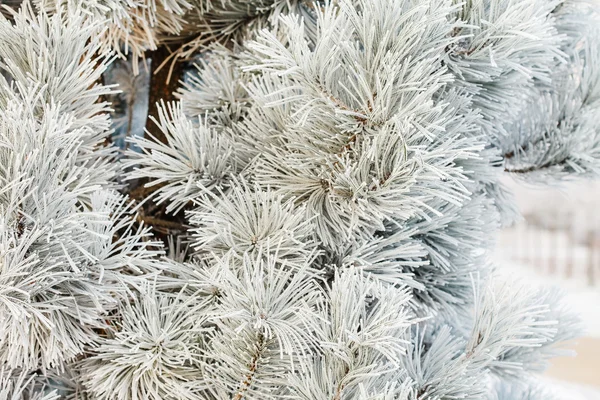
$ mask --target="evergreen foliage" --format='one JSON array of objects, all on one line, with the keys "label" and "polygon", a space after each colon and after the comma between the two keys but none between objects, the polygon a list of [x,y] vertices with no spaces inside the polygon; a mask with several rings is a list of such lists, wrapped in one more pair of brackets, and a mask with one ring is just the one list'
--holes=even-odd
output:
[{"label": "evergreen foliage", "polygon": [[[434,400],[450,399],[527,400],[552,398],[535,380],[551,357],[564,353],[560,344],[578,335],[578,321],[554,290],[533,288],[499,278],[489,257],[499,228],[516,218],[513,202],[499,180],[506,173],[531,182],[554,183],[570,178],[597,176],[600,166],[600,4],[593,0],[284,0],[38,0],[0,19],[0,399],[173,400],[177,399]],[[120,88],[103,84],[103,74],[116,57],[133,59],[134,72],[146,51],[177,42],[173,59],[195,57],[196,65],[182,84],[177,102],[162,102],[154,122],[165,139],[134,136],[124,156],[110,143],[112,112],[106,98]],[[163,207],[167,214],[185,216],[185,234],[165,246],[144,223],[139,206],[128,199],[126,182],[143,182],[150,193],[144,201]]]}]

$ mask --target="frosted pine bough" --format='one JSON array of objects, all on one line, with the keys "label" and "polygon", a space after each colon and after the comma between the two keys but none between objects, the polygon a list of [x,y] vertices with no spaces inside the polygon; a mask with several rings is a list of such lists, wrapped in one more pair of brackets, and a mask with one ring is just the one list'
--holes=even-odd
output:
[{"label": "frosted pine bough", "polygon": [[[356,0],[321,2],[287,1],[128,1],[39,1],[0,21],[0,331],[0,399],[413,399],[546,399],[552,397],[534,379],[551,357],[561,353],[560,343],[577,335],[577,321],[555,293],[496,279],[488,255],[497,229],[515,218],[510,197],[498,181],[507,172],[531,182],[553,182],[598,174],[600,141],[600,4],[591,0],[544,1]],[[162,103],[156,122],[167,140],[134,139],[141,152],[131,151],[117,163],[117,150],[105,141],[110,135],[110,105],[101,99],[118,88],[102,86],[100,77],[115,56],[139,56],[175,35],[185,38],[178,54],[201,54],[198,65],[179,93],[179,103]],[[147,179],[152,201],[164,204],[169,213],[186,213],[188,251],[166,251],[126,196],[127,188],[116,177]]]}]

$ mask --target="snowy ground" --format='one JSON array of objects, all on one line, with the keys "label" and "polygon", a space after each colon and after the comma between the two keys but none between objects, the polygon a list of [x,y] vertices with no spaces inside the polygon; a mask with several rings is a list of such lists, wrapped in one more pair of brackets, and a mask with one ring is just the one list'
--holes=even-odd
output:
[{"label": "snowy ground", "polygon": [[548,387],[557,399],[566,400],[600,400],[600,391],[596,388],[588,386],[569,383],[556,380],[555,379],[545,378],[543,381],[547,383]]}]

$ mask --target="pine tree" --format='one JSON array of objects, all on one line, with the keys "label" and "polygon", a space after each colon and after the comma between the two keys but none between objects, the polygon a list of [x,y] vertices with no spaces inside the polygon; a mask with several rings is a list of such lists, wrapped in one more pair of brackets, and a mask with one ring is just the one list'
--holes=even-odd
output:
[{"label": "pine tree", "polygon": [[[577,336],[579,323],[556,290],[535,288],[499,277],[490,256],[498,230],[518,218],[510,193],[500,182],[504,174],[533,183],[557,184],[566,179],[597,176],[600,169],[600,5],[595,0],[113,0],[107,1],[37,0],[0,16],[0,399],[173,400],[177,399],[432,400],[450,399],[529,400],[552,398],[536,378],[552,357],[566,353],[561,343]],[[109,102],[121,88],[103,83],[106,70],[119,59],[128,60],[134,73],[142,73],[138,60],[161,46],[173,51],[162,67],[186,62],[189,67],[175,102],[161,102],[151,119],[159,135],[131,136],[124,155],[111,141],[115,116]],[[170,238],[152,227],[157,215],[179,228]]]}]

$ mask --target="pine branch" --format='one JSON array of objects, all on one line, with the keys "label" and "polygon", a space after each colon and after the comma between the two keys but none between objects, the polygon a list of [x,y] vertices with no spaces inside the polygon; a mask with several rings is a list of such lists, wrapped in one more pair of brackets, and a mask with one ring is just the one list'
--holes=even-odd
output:
[{"label": "pine branch", "polygon": [[249,363],[248,373],[247,374],[242,381],[233,398],[233,400],[242,400],[251,385],[256,372],[259,367],[258,363],[261,357],[261,355],[264,349],[263,347],[265,344],[265,340],[263,335],[259,333],[254,353]]}]

